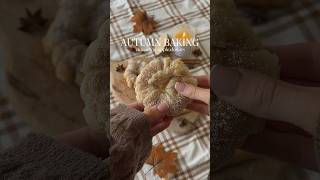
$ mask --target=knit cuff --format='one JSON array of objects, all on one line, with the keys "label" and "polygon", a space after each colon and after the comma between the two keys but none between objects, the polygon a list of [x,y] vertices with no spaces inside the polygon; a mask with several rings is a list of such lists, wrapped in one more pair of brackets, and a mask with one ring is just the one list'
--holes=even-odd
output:
[{"label": "knit cuff", "polygon": [[37,134],[31,134],[21,142],[19,145],[5,151],[4,153],[0,154],[0,174],[11,179],[44,179],[49,178],[80,179],[107,179],[106,163],[92,155],[81,151],[66,145],[57,143],[54,139]]},{"label": "knit cuff", "polygon": [[110,155],[110,167],[111,179],[133,179],[134,175],[140,170],[151,150],[152,144],[152,137],[150,131],[150,126],[149,121],[145,115],[141,112],[137,110],[129,108],[125,105],[121,105],[111,111],[110,129],[111,139],[111,148],[109,149]]}]

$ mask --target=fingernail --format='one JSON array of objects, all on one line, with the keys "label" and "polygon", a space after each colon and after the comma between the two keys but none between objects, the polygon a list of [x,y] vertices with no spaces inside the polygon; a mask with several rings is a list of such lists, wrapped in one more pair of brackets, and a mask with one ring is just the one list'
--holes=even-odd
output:
[{"label": "fingernail", "polygon": [[164,113],[168,112],[169,108],[167,104],[165,103],[160,103],[157,108],[158,108],[159,111],[163,113]]},{"label": "fingernail", "polygon": [[183,92],[185,88],[185,83],[177,82],[176,81],[175,88],[178,92]]},{"label": "fingernail", "polygon": [[213,92],[217,94],[219,97],[219,95],[222,96],[230,97],[234,96],[236,92],[240,82],[241,76],[241,74],[237,69],[226,67],[219,65],[215,65],[213,69],[212,67],[212,76],[211,80],[212,82],[212,86]]}]

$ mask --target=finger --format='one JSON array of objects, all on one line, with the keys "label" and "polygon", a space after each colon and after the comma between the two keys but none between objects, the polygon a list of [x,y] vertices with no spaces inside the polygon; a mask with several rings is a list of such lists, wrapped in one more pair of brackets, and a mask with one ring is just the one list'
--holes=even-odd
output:
[{"label": "finger", "polygon": [[319,118],[320,110],[320,88],[313,88],[294,85],[278,80],[272,79],[264,75],[241,69],[237,70],[232,68],[228,68],[221,66],[217,66],[213,71],[212,82],[215,82],[212,86],[213,92],[226,101],[234,105],[240,109],[246,112],[261,118],[269,119],[287,122],[302,128],[308,132],[314,135]]},{"label": "finger", "polygon": [[195,76],[196,80],[197,78],[198,85],[199,87],[208,88],[210,87],[210,83],[209,76],[205,75],[203,76]]},{"label": "finger", "polygon": [[169,109],[168,105],[164,103],[161,103],[157,106],[155,106],[149,109],[144,112],[150,121],[150,126],[152,127],[156,124],[157,124],[162,121],[162,120],[166,115],[168,113]]},{"label": "finger", "polygon": [[209,112],[208,105],[202,102],[197,101],[193,101],[192,103],[187,106],[187,109],[197,112],[201,113],[202,114],[207,114],[208,116]]},{"label": "finger", "polygon": [[152,136],[154,136],[159,133],[161,132],[170,126],[171,122],[171,120],[165,120],[167,121],[162,121],[154,126],[152,127],[151,128],[151,132]]},{"label": "finger", "polygon": [[209,104],[210,96],[210,91],[211,90],[198,87],[184,83],[178,82],[175,85],[175,89],[181,94],[191,99],[195,100],[199,100],[207,104]]},{"label": "finger", "polygon": [[292,78],[308,80],[313,81],[320,81],[320,43],[299,43],[301,44],[296,44],[281,46],[274,47],[270,48],[273,52],[279,56],[281,67],[281,77],[288,77]]},{"label": "finger", "polygon": [[155,124],[152,126],[150,127],[152,128],[156,126],[156,125],[165,121],[170,121],[170,123],[173,119],[173,117],[168,116],[164,116],[163,118],[159,120],[157,124]]},{"label": "finger", "polygon": [[140,111],[143,111],[144,109],[144,105],[140,103],[131,103],[133,104],[129,104],[128,107],[136,109]]}]

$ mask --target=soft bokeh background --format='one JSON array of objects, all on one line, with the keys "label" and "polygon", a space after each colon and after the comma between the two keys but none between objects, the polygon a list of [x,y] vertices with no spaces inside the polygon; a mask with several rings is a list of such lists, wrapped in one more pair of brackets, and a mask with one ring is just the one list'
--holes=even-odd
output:
[{"label": "soft bokeh background", "polygon": [[[0,45],[0,82],[4,82],[5,77],[3,76],[5,75],[4,71],[3,67],[4,69],[4,60],[2,47]],[[3,92],[4,90],[4,84],[2,83],[0,83],[0,92]]]}]

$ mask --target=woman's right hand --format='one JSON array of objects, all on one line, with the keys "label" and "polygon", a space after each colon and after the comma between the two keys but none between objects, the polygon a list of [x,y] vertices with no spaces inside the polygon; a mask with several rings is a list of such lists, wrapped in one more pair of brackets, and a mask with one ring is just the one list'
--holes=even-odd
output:
[{"label": "woman's right hand", "polygon": [[315,136],[316,127],[320,117],[320,44],[298,44],[296,45],[291,45],[274,48],[275,53],[279,56],[281,67],[281,80],[272,79],[262,74],[242,69],[224,67],[219,65],[212,70],[212,90],[218,97],[232,104],[241,110],[260,118],[280,121],[292,124],[301,128]]},{"label": "woman's right hand", "polygon": [[188,109],[195,111],[200,113],[209,115],[210,94],[210,80],[209,76],[196,76],[197,82],[198,82],[198,86],[194,86],[189,84],[178,82],[175,84],[175,88],[180,94],[193,100],[192,103],[187,106]]},{"label": "woman's right hand", "polygon": [[[264,75],[254,72],[242,69],[230,68],[218,65],[213,68],[211,74],[211,90],[220,98],[232,104],[241,110],[255,116],[263,119],[267,119],[267,128],[262,132],[256,135],[249,137],[243,147],[244,149],[252,152],[265,154],[283,160],[299,163],[305,167],[315,169],[316,167],[314,147],[314,143],[311,137],[318,136],[316,131],[320,121],[320,44],[314,43],[306,43],[275,47],[271,49],[279,56],[281,67],[281,80],[276,80]],[[189,106],[189,109],[204,113],[209,114],[210,84],[208,76],[197,77],[200,88],[191,85],[178,83],[176,85],[176,90],[181,94],[194,100]]]}]

